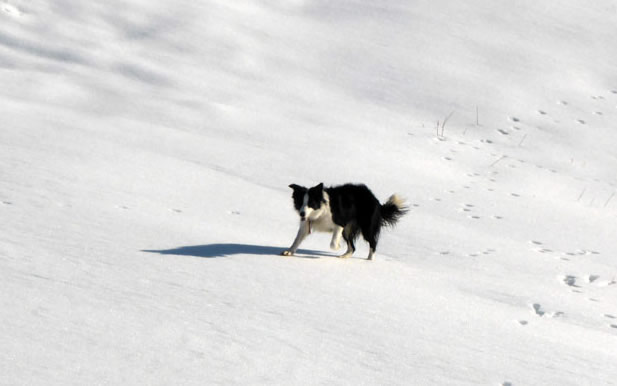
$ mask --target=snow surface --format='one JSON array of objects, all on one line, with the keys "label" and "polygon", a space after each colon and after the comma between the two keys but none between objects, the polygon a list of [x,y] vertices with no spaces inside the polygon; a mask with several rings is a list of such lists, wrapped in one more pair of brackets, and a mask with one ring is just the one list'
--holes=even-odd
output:
[{"label": "snow surface", "polygon": [[[617,152],[617,47],[615,43],[617,4],[613,1],[449,1],[377,2],[353,0],[180,1],[1,0],[0,5],[0,325],[0,385],[234,384],[617,385]],[[395,191],[406,197],[412,210],[395,229],[383,233],[374,262],[365,260],[367,245],[361,240],[354,259],[340,260],[328,249],[329,235],[311,235],[295,258],[277,255],[292,243],[298,226],[287,184],[313,185],[364,181],[382,201]]]}]

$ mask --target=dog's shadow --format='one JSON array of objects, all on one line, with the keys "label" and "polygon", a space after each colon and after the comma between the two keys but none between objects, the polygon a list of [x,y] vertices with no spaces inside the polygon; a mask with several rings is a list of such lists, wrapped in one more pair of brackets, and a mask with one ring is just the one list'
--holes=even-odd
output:
[{"label": "dog's shadow", "polygon": [[[212,244],[189,246],[184,246],[171,249],[161,250],[142,250],[142,252],[152,253],[156,253],[164,255],[171,255],[188,256],[204,258],[215,258],[236,255],[258,255],[262,256],[269,255],[280,255],[286,249],[281,247],[255,245],[227,243]],[[305,258],[318,258],[322,256],[333,256],[330,254],[313,250],[299,249],[294,256]]]}]

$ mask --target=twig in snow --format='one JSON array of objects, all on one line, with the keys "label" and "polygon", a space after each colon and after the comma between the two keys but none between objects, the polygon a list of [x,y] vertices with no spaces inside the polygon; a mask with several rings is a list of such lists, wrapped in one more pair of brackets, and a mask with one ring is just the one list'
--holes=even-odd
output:
[{"label": "twig in snow", "polygon": [[527,137],[527,134],[525,134],[519,143],[518,145],[520,148]]},{"label": "twig in snow", "polygon": [[441,127],[442,129],[441,135],[443,138],[444,134],[445,126],[447,122],[454,113],[454,111],[452,111],[444,120]]},{"label": "twig in snow", "polygon": [[[437,138],[441,140],[445,139],[444,134],[445,130],[445,126],[447,122],[454,113],[454,111],[453,111],[442,121],[438,120],[436,126],[436,132]],[[441,132],[440,134],[440,130],[441,128]]]},{"label": "twig in snow", "polygon": [[502,155],[501,157],[492,163],[489,167],[493,167],[494,166],[499,162],[508,157],[506,156],[508,155]]},{"label": "twig in snow", "polygon": [[604,205],[604,207],[607,207],[610,201],[612,200],[616,193],[614,191],[609,198],[607,200]]}]

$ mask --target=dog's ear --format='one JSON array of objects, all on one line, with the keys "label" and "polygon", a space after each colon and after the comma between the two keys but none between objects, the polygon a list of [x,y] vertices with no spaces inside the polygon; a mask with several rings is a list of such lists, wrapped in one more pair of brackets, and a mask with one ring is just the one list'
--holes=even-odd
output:
[{"label": "dog's ear", "polygon": [[295,191],[298,191],[305,190],[307,189],[303,187],[296,184],[290,184],[289,187]]},{"label": "dog's ear", "polygon": [[324,185],[325,184],[321,183],[312,188],[312,189],[317,192],[317,193],[321,198],[321,202],[326,203],[326,201],[323,194],[324,186]]}]

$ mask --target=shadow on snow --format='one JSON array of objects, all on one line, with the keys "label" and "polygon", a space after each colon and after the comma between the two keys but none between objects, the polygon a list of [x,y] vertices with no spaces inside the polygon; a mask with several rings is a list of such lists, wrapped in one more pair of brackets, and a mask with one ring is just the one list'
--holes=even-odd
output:
[{"label": "shadow on snow", "polygon": [[[189,246],[184,246],[171,249],[161,250],[142,250],[142,252],[155,253],[166,255],[171,255],[188,256],[206,258],[213,258],[237,255],[280,255],[285,248],[280,247],[229,243],[220,243],[218,244],[213,244]],[[322,256],[333,256],[330,254],[312,250],[299,249],[296,253],[296,257],[315,258]]]}]

